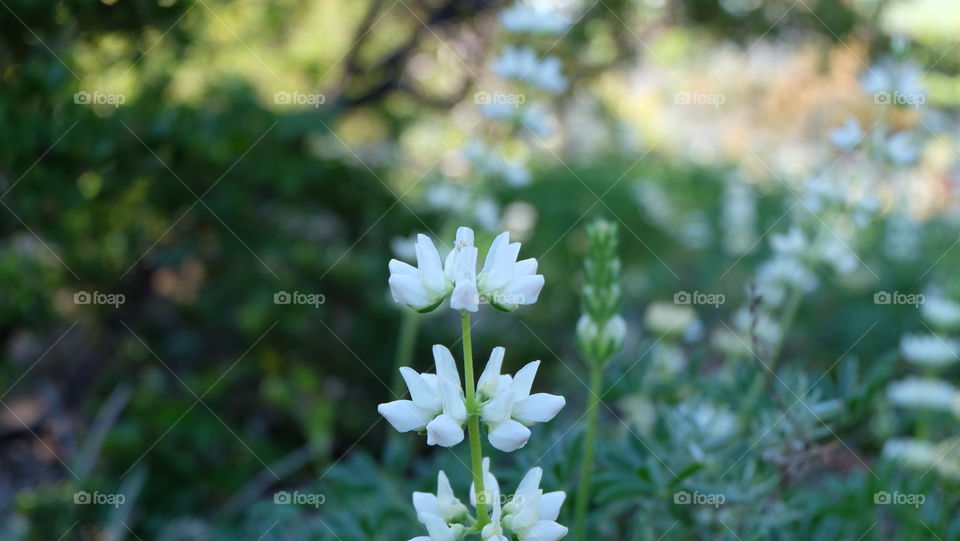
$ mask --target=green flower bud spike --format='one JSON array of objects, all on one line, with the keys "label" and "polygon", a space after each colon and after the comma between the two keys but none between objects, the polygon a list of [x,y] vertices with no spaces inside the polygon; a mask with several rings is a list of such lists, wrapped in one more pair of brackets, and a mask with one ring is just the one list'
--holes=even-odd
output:
[{"label": "green flower bud spike", "polygon": [[622,348],[626,332],[626,326],[623,319],[618,313],[620,298],[620,261],[617,255],[618,241],[618,230],[615,224],[600,219],[587,227],[589,245],[587,257],[584,263],[584,276],[585,280],[582,290],[582,302],[583,314],[578,322],[576,332],[577,344],[581,354],[593,365],[604,365]]},{"label": "green flower bud spike", "polygon": [[584,267],[584,283],[582,291],[582,305],[583,313],[577,324],[576,337],[578,349],[590,366],[590,387],[579,484],[575,512],[575,541],[584,541],[586,537],[586,514],[590,499],[590,486],[596,437],[597,415],[602,395],[603,370],[611,359],[622,349],[627,330],[625,321],[618,313],[621,292],[619,283],[621,265],[617,255],[618,243],[618,230],[616,225],[604,220],[597,220],[586,228],[589,245]]}]

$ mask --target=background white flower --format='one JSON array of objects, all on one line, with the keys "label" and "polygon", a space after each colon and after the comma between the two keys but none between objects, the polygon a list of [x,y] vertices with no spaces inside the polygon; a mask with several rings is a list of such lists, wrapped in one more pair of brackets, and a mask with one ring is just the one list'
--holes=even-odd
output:
[{"label": "background white flower", "polygon": [[942,338],[936,335],[906,334],[901,339],[900,350],[905,359],[914,363],[929,366],[942,366],[956,362],[958,358],[959,345],[955,340]]}]

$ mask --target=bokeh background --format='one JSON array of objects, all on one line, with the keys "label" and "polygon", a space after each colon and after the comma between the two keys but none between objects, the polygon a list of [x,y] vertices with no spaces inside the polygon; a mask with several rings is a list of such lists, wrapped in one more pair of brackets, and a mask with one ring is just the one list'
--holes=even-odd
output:
[{"label": "bokeh background", "polygon": [[[470,478],[454,451],[428,448],[421,438],[392,436],[375,407],[400,392],[394,370],[408,343],[417,370],[430,368],[430,345],[458,340],[458,322],[450,310],[414,317],[391,300],[386,283],[389,258],[412,261],[411,236],[427,233],[445,253],[459,224],[476,228],[481,252],[499,230],[523,242],[522,256],[537,257],[547,284],[538,304],[505,316],[481,311],[473,333],[479,360],[495,345],[506,345],[508,369],[542,358],[540,386],[568,397],[563,414],[501,468],[512,487],[524,466],[542,465],[552,486],[574,490],[587,373],[574,345],[586,224],[601,216],[619,226],[628,345],[608,373],[591,531],[601,539],[958,539],[956,419],[950,411],[905,412],[888,398],[889,383],[911,374],[933,376],[898,354],[902,333],[934,331],[914,303],[883,302],[882,292],[948,299],[959,291],[957,212],[960,5],[948,0],[566,0],[515,5],[495,0],[226,1],[222,0],[1,0],[0,23],[0,517],[3,540],[405,539],[422,534],[409,503],[410,490],[429,490],[439,467],[464,487]],[[761,313],[756,284],[797,230],[830,243],[800,277],[784,272],[801,293],[792,305]],[[883,453],[889,441],[938,444],[917,473]],[[724,507],[677,505],[671,497],[680,489],[725,493]],[[744,388],[774,359],[777,375],[756,403],[744,403]],[[924,494],[923,506],[876,504],[876,493]],[[275,493],[323,494],[319,505],[276,505]],[[682,305],[683,292],[723,295],[720,305]],[[120,505],[74,503],[80,493],[124,496]],[[956,380],[952,365],[936,371],[942,381]]]}]

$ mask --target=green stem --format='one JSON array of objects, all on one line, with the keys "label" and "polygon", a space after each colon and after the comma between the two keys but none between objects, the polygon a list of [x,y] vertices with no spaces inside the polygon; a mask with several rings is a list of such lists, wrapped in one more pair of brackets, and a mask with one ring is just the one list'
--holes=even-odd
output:
[{"label": "green stem", "polygon": [[477,517],[477,523],[474,528],[478,531],[489,522],[482,470],[482,454],[478,405],[476,400],[473,367],[472,346],[470,330],[470,313],[464,310],[461,314],[461,322],[463,341],[465,390],[468,415],[468,431],[471,459],[471,466],[475,490]]},{"label": "green stem", "polygon": [[793,288],[783,313],[783,321],[778,339],[771,348],[766,368],[758,366],[752,383],[748,391],[744,402],[743,417],[744,423],[755,414],[754,409],[764,390],[768,387],[770,380],[775,373],[780,353],[788,331],[803,299],[803,292],[801,288]]},{"label": "green stem", "polygon": [[603,364],[599,362],[591,362],[590,390],[589,403],[587,413],[587,426],[583,444],[582,460],[575,512],[575,531],[574,540],[581,541],[586,540],[586,514],[590,498],[590,488],[593,464],[597,426],[597,419],[601,396],[603,373]]},{"label": "green stem", "polygon": [[[404,310],[401,322],[395,358],[394,370],[391,383],[392,398],[401,397],[406,391],[405,383],[399,371],[400,367],[411,365],[420,321],[420,315],[410,310]],[[411,440],[398,432],[389,430],[383,458],[389,459],[389,466],[392,471],[402,471],[406,469],[411,447],[410,444]]]}]

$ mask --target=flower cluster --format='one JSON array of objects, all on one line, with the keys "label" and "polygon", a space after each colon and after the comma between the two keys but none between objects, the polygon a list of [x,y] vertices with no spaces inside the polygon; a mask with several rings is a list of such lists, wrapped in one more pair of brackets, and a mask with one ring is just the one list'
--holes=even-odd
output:
[{"label": "flower cluster", "polygon": [[523,447],[531,436],[530,426],[552,420],[566,403],[562,396],[531,392],[540,361],[529,362],[512,376],[503,372],[504,347],[495,347],[480,377],[474,382],[469,317],[483,302],[505,312],[536,302],[545,280],[537,273],[537,259],[518,260],[520,243],[511,243],[506,231],[494,239],[481,269],[477,272],[478,251],[471,228],[459,227],[453,247],[442,262],[434,243],[426,235],[418,235],[415,249],[417,267],[394,259],[389,262],[389,285],[394,299],[420,312],[433,311],[449,298],[450,307],[461,312],[464,350],[464,385],[452,353],[443,345],[433,345],[436,373],[419,373],[407,366],[399,369],[411,397],[378,405],[378,410],[398,432],[425,432],[428,444],[452,448],[469,436],[473,479],[470,501],[476,509],[476,516],[456,497],[444,471],[439,472],[437,494],[413,493],[413,503],[419,519],[429,534],[410,541],[456,541],[469,534],[480,534],[484,540],[508,541],[514,537],[522,541],[555,541],[565,536],[568,530],[556,522],[565,492],[543,493],[539,486],[543,471],[533,467],[524,477],[511,501],[502,503],[497,480],[490,472],[490,458],[482,458],[480,431],[485,426],[489,443],[500,451],[511,452]]},{"label": "flower cluster", "polygon": [[[511,498],[506,499],[501,496],[497,480],[489,471],[489,458],[483,458],[483,470],[485,489],[483,498],[494,506],[491,521],[479,532],[484,541],[510,541],[508,535],[515,535],[519,541],[555,541],[565,536],[568,529],[556,522],[566,495],[561,491],[546,493],[539,486],[542,475],[541,468],[536,467],[528,471]],[[454,541],[460,539],[475,526],[475,521],[470,517],[468,508],[455,496],[446,474],[441,470],[438,475],[437,494],[414,492],[413,501],[418,520],[426,527],[429,535],[417,537],[409,541]],[[471,503],[475,506],[476,500],[471,489]]]},{"label": "flower cluster", "polygon": [[[921,315],[937,331],[930,334],[906,334],[901,338],[900,353],[905,360],[923,369],[925,377],[910,376],[890,383],[887,388],[887,396],[892,406],[914,411],[919,421],[929,429],[934,416],[948,414],[960,419],[960,390],[948,382],[936,376],[936,372],[957,362],[960,348],[957,341],[948,335],[960,326],[960,305],[934,290],[928,294]],[[960,479],[960,468],[955,460],[947,457],[955,447],[955,438],[949,438],[936,442],[927,439],[900,438],[889,440],[883,448],[886,457],[912,467],[927,471],[935,469],[943,476],[953,479]],[[942,417],[937,417],[936,424],[942,424]],[[932,430],[923,430],[928,437]]]},{"label": "flower cluster", "polygon": [[[512,377],[501,373],[505,349],[498,347],[493,350],[477,385],[476,402],[480,420],[487,429],[489,443],[500,451],[511,452],[524,446],[531,435],[530,426],[552,420],[565,404],[565,399],[561,396],[544,393],[531,394],[531,389],[540,361],[528,363]],[[406,366],[399,369],[410,392],[411,400],[399,400],[379,405],[378,410],[397,431],[426,431],[428,444],[451,447],[464,440],[463,426],[467,418],[467,411],[464,392],[461,386],[458,372],[451,352],[443,345],[434,345],[433,350],[437,374],[419,374]]]},{"label": "flower cluster", "polygon": [[416,250],[417,267],[392,258],[389,263],[390,278],[388,283],[394,300],[422,313],[433,311],[449,298],[451,309],[476,312],[482,302],[503,311],[511,311],[521,306],[535,303],[544,284],[544,277],[536,272],[538,264],[535,258],[518,261],[520,243],[509,241],[509,233],[505,232],[495,238],[488,252],[482,270],[477,274],[478,249],[474,244],[474,231],[462,226],[457,231],[455,243],[443,263],[433,242],[425,235],[417,235]]}]

